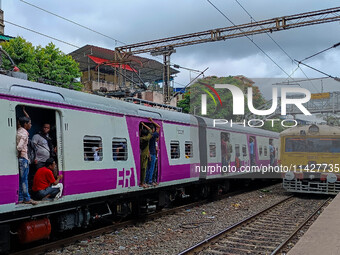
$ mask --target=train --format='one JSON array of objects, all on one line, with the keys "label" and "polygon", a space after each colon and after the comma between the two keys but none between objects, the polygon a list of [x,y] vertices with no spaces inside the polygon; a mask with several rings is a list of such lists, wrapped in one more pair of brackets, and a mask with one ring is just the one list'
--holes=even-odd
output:
[{"label": "train", "polygon": [[283,175],[283,188],[290,192],[305,193],[328,194],[336,195],[340,190],[340,128],[335,126],[321,125],[312,124],[290,128],[280,133],[280,164],[288,169]]},{"label": "train", "polygon": [[[14,72],[0,75],[0,110],[2,119],[0,127],[1,146],[0,161],[0,253],[6,252],[19,243],[24,244],[47,238],[55,233],[61,233],[77,228],[86,228],[97,220],[110,216],[115,217],[125,217],[126,215],[147,212],[166,206],[174,200],[192,196],[206,197],[209,193],[221,190],[227,190],[234,178],[250,178],[246,172],[240,170],[241,167],[270,164],[269,142],[272,141],[277,151],[279,150],[279,133],[237,125],[231,126],[214,126],[213,120],[180,112],[146,106],[31,81],[24,79]],[[63,175],[62,181],[64,188],[61,198],[50,201],[41,201],[38,205],[18,204],[19,177],[16,144],[17,121],[23,114],[23,106],[32,120],[32,128],[29,132],[31,138],[45,122],[51,124],[51,133],[55,139],[57,150],[57,165],[59,173]],[[140,187],[140,134],[141,122],[148,123],[150,117],[160,126],[159,149],[157,164],[159,186],[147,188]],[[236,170],[225,172],[216,170],[222,168],[221,141],[222,137],[228,137],[231,147],[229,168]],[[96,161],[88,157],[90,145],[102,148],[99,154],[100,160]],[[123,144],[120,158],[113,157],[117,144]],[[254,142],[254,163],[250,158],[250,137]]]}]

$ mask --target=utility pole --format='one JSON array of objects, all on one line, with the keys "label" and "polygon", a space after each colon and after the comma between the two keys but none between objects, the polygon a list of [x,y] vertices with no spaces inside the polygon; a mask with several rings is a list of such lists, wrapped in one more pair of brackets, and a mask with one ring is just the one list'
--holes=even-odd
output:
[{"label": "utility pole", "polygon": [[167,47],[163,47],[165,48],[155,50],[150,52],[152,56],[164,55],[163,56],[163,92],[164,98],[163,100],[164,104],[170,104],[171,93],[170,86],[170,58],[171,54],[176,52],[176,50],[171,46]]}]

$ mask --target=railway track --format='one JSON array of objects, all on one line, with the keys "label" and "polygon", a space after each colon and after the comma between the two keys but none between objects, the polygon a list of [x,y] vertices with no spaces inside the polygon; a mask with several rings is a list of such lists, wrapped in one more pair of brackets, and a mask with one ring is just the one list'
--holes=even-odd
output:
[{"label": "railway track", "polygon": [[330,198],[321,200],[313,199],[304,199],[291,196],[271,206],[266,209],[231,226],[222,231],[179,253],[180,255],[195,254],[278,254],[303,226],[330,200]]},{"label": "railway track", "polygon": [[[120,222],[114,222],[108,226],[103,227],[93,230],[87,231],[83,233],[64,238],[44,244],[27,248],[19,251],[15,251],[10,253],[10,255],[24,255],[31,254],[29,255],[38,254],[42,254],[48,251],[59,249],[83,240],[87,240],[87,239],[108,233],[110,233],[123,228],[127,226],[131,226],[139,223],[153,220],[168,215],[173,214],[179,211],[188,209],[205,204],[212,202],[207,199],[205,200],[198,201],[186,205],[178,206],[174,208],[163,210],[162,211],[146,215],[141,218],[127,220]],[[242,193],[252,192],[254,190],[239,190],[234,192],[229,193],[219,196],[219,200],[229,197],[235,196]]]}]

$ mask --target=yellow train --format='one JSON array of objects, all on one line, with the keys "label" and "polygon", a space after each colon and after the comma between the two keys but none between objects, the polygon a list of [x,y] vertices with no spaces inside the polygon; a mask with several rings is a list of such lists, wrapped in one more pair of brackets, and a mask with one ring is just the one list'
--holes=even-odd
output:
[{"label": "yellow train", "polygon": [[287,191],[294,192],[309,193],[332,194],[337,194],[340,190],[340,128],[326,125],[309,125],[305,126],[300,126],[291,128],[284,131],[280,134],[280,162],[283,175],[283,186]]}]

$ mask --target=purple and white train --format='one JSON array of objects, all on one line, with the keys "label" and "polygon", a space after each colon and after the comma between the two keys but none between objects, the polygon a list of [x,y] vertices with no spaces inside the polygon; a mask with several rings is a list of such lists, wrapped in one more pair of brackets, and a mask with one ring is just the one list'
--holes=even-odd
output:
[{"label": "purple and white train", "polygon": [[[233,181],[230,177],[239,178],[243,173],[239,171],[240,166],[250,165],[249,138],[253,137],[255,141],[255,164],[269,164],[269,139],[273,140],[274,147],[278,148],[278,134],[260,129],[238,126],[231,127],[227,126],[213,127],[212,120],[182,113],[154,108],[33,82],[0,74],[0,110],[1,114],[0,131],[1,142],[0,159],[0,253],[10,249],[10,245],[18,241],[25,243],[48,237],[51,232],[60,232],[74,228],[87,226],[94,220],[106,215],[120,215],[166,205],[178,195],[182,196],[197,194],[206,195],[211,190],[220,187],[227,189],[228,183]],[[57,147],[58,168],[63,177],[64,192],[61,198],[51,202],[41,202],[37,205],[17,204],[19,182],[16,143],[16,121],[22,114],[23,105],[31,118],[33,127],[30,131],[30,138],[44,122],[50,122]],[[161,126],[158,159],[158,186],[145,189],[139,187],[140,180],[140,155],[139,136],[140,122],[148,123],[149,116]],[[221,166],[222,159],[221,150],[221,138],[227,134],[232,145],[231,166],[239,170],[230,173],[223,173],[203,170],[208,166]],[[96,161],[91,158],[91,146],[103,147],[99,154],[100,160]],[[116,147],[123,144],[118,153]]]}]

